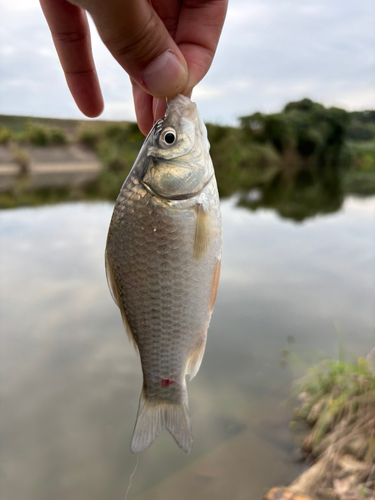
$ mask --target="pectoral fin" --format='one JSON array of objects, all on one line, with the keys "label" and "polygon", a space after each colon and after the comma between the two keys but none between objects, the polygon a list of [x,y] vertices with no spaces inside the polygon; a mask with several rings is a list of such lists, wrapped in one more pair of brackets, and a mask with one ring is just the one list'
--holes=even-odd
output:
[{"label": "pectoral fin", "polygon": [[193,256],[195,260],[199,260],[208,250],[210,242],[210,214],[204,210],[203,205],[197,203],[196,208],[196,223],[194,243],[194,247]]},{"label": "pectoral fin", "polygon": [[124,327],[130,341],[136,350],[138,350],[138,347],[125,314],[124,308],[121,299],[118,289],[113,271],[109,261],[107,251],[105,253],[105,265],[106,275],[107,281],[111,295],[114,301],[119,308],[120,309]]},{"label": "pectoral fin", "polygon": [[212,313],[214,306],[216,299],[219,284],[221,265],[221,260],[219,260],[216,265],[213,272],[213,276],[211,286],[210,303],[210,307]]}]

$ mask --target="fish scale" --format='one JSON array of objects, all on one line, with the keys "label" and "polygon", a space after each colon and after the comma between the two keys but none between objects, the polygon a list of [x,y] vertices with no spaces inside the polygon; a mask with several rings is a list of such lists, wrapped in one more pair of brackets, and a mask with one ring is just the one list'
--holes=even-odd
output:
[{"label": "fish scale", "polygon": [[[132,451],[139,452],[148,447],[163,427],[167,427],[180,446],[187,452],[192,442],[185,379],[186,372],[194,376],[202,359],[212,308],[212,290],[221,256],[221,218],[216,184],[204,134],[201,139],[203,125],[193,103],[185,97],[179,96],[168,105],[166,116],[148,137],[117,199],[109,229],[106,252],[107,277],[114,298],[121,311],[128,334],[134,341],[140,353],[144,381],[137,421],[132,443]],[[194,117],[194,129],[187,125],[190,136],[200,139],[194,148],[194,166],[197,170],[197,192],[169,199],[152,191],[153,187],[164,189],[163,175],[167,175],[168,189],[173,188],[173,176],[180,166],[179,158],[183,157],[182,170],[176,174],[179,190],[181,175],[185,173],[189,151],[184,155],[180,154],[186,144],[181,133],[179,156],[175,158],[168,149],[158,151],[156,147],[165,127],[173,125],[179,138],[178,126],[184,125],[184,110]],[[194,257],[197,243],[199,216],[207,234],[203,233],[202,241],[198,240],[198,257]],[[199,199],[207,200],[208,214],[202,211]],[[160,158],[149,153],[155,149],[159,155],[165,154],[165,163],[161,163]],[[197,160],[200,153],[205,168],[201,169]],[[188,183],[194,188],[191,171]]]}]

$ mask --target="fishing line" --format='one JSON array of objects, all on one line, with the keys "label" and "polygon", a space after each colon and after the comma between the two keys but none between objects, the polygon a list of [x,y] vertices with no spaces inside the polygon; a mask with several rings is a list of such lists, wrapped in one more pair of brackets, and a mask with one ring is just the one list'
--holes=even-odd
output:
[{"label": "fishing line", "polygon": [[140,454],[137,454],[137,459],[135,467],[131,475],[129,480],[129,484],[126,492],[125,499],[123,500],[127,500],[130,489],[132,484],[132,480],[135,474],[138,467],[140,458]]}]

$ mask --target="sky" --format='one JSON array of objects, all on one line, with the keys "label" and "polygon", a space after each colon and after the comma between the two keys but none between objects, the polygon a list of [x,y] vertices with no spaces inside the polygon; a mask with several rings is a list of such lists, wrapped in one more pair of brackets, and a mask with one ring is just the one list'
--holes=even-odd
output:
[{"label": "sky", "polygon": [[[287,102],[307,97],[329,106],[338,106],[350,110],[375,109],[375,2],[370,0],[229,0],[228,14],[214,62],[208,74],[192,93],[206,122],[235,124],[237,117],[257,112],[279,112]],[[85,118],[75,106],[66,85],[46,23],[37,0],[0,0],[0,114],[6,114],[69,118]],[[102,43],[91,22],[93,51],[105,102],[105,109],[100,119],[135,120],[130,83],[127,76]]]}]

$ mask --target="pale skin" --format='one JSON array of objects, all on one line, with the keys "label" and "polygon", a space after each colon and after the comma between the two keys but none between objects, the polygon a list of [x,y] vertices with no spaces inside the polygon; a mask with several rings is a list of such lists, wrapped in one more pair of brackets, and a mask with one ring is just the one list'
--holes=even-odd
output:
[{"label": "pale skin", "polygon": [[178,94],[191,95],[193,89],[203,78],[211,65],[217,46],[225,17],[228,0],[40,0],[69,88],[76,103],[81,112],[89,117],[99,116],[103,110],[104,104],[92,54],[89,28],[86,11],[90,14],[104,43],[114,57],[129,75],[132,85],[134,102],[137,120],[140,129],[146,136],[154,122],[164,115],[166,98],[171,99]]}]

